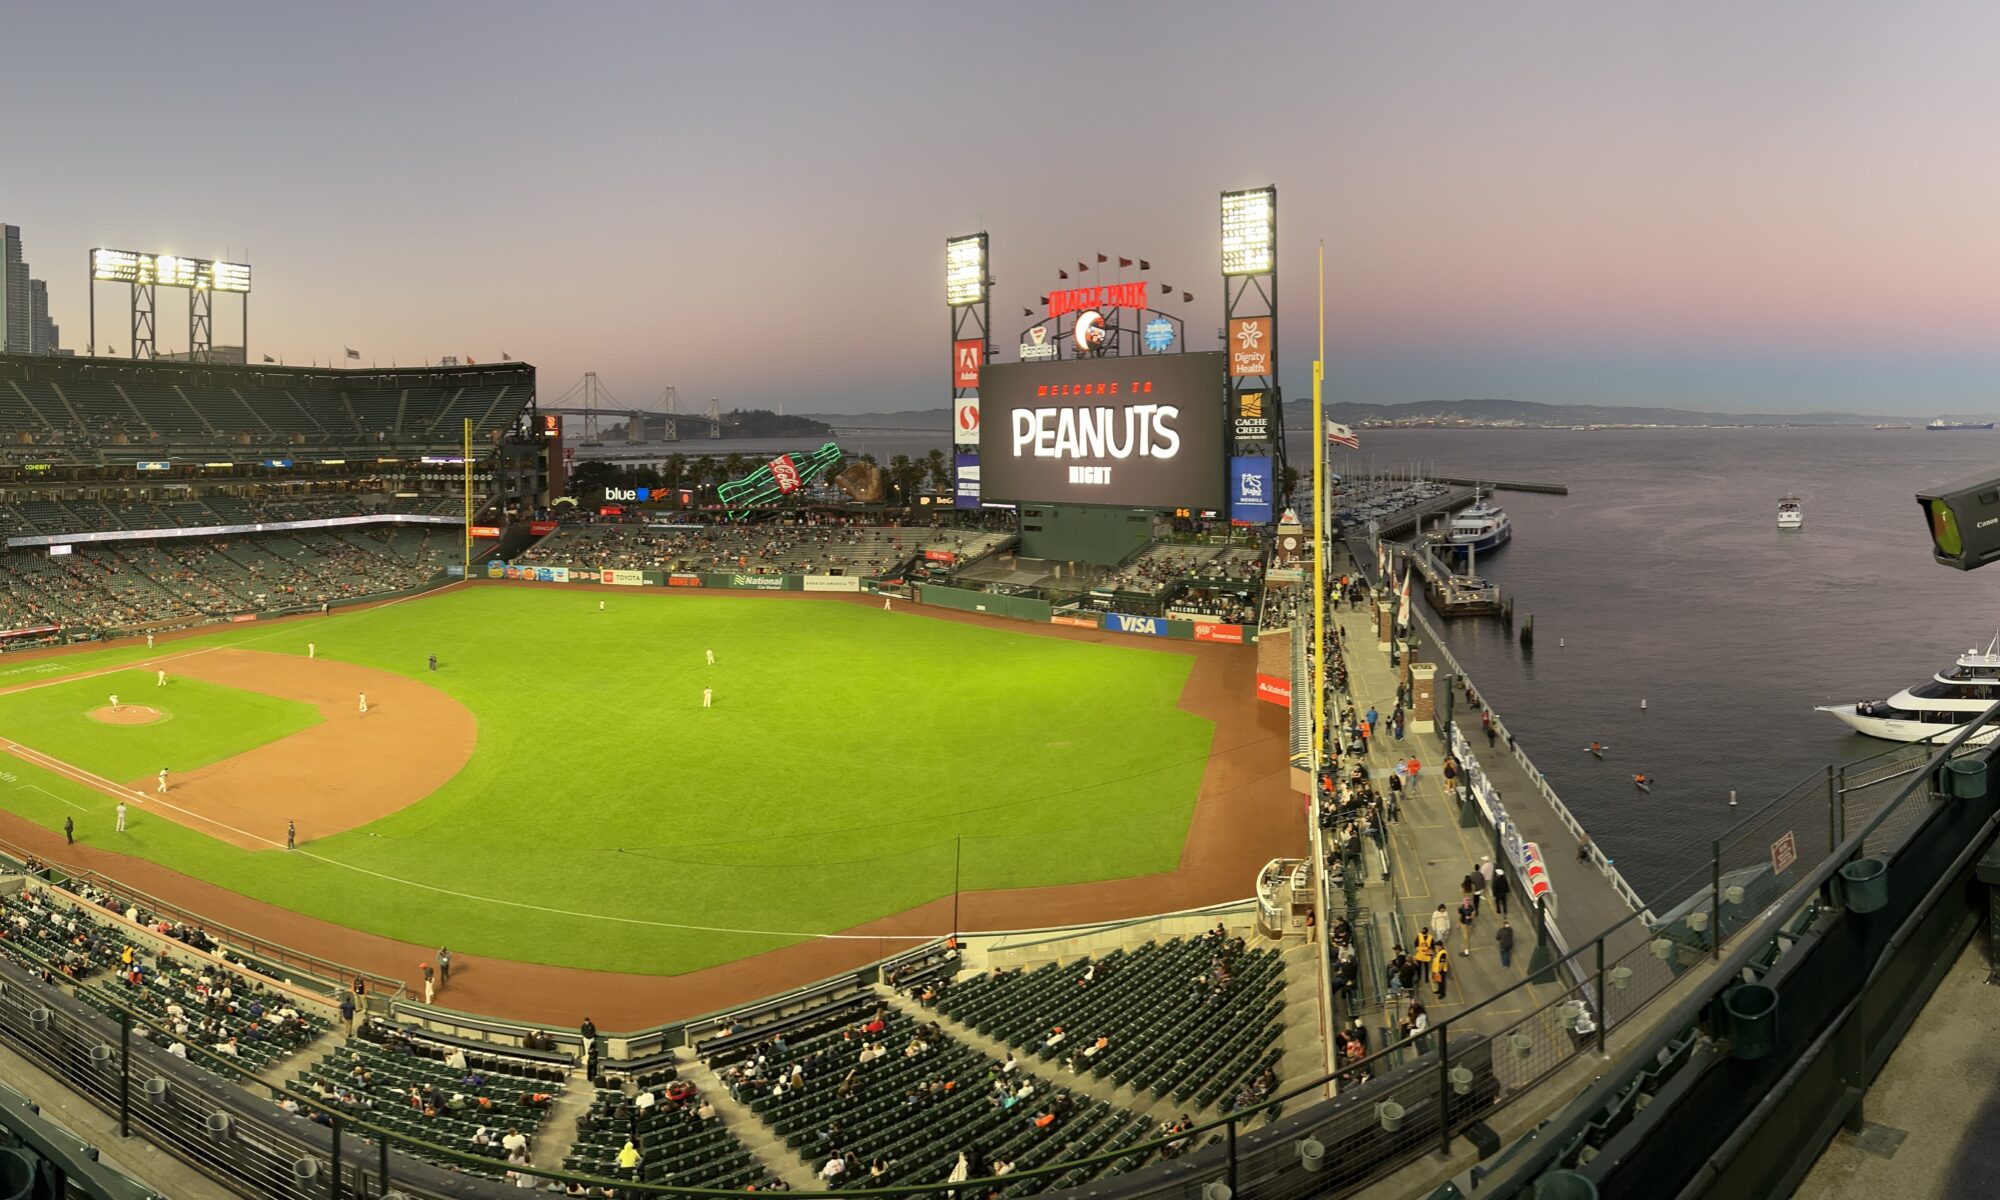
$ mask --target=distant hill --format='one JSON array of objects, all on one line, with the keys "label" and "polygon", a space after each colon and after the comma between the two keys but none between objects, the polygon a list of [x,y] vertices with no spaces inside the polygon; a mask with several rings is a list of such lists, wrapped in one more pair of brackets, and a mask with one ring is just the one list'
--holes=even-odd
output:
[{"label": "distant hill", "polygon": [[807,418],[843,428],[932,429],[947,430],[951,428],[952,412],[948,407],[931,409],[881,413],[820,413],[800,414]]},{"label": "distant hill", "polygon": [[[1763,413],[1732,414],[1643,406],[1555,404],[1503,399],[1470,399],[1396,404],[1339,403],[1327,406],[1327,418],[1349,424],[1421,421],[1489,426],[1502,423],[1530,426],[1615,425],[1708,426],[1801,426],[1870,425],[1886,423],[1919,425],[1924,422],[1915,418],[1831,412],[1781,414]],[[1294,412],[1287,413],[1292,428],[1305,428]]]}]

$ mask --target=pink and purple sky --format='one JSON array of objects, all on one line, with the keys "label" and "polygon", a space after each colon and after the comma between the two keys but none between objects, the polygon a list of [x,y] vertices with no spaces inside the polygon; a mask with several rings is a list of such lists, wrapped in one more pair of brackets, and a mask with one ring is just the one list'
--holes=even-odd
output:
[{"label": "pink and purple sky", "polygon": [[[830,412],[940,407],[950,396],[941,243],[956,232],[990,231],[1002,357],[1058,267],[1102,253],[1151,259],[1153,280],[1188,292],[1192,344],[1212,347],[1219,316],[1217,193],[1270,182],[1280,187],[1281,366],[1289,395],[1309,391],[1315,243],[1327,242],[1330,397],[1385,402],[1487,397],[1765,411],[1845,410],[1919,415],[2000,411],[2000,71],[2000,8],[1978,3],[1512,4],[935,2],[225,5],[20,5],[0,22],[9,131],[0,156],[0,221],[19,225],[70,346],[85,344],[85,256],[92,245],[252,260],[251,350],[303,364],[354,347],[373,363],[508,354],[538,364],[546,397],[593,369],[619,399],[650,398],[672,383],[686,401]],[[100,340],[127,351],[122,292],[99,293]],[[179,298],[163,293],[162,350],[185,345]],[[235,341],[233,304],[218,304],[217,341]]]}]

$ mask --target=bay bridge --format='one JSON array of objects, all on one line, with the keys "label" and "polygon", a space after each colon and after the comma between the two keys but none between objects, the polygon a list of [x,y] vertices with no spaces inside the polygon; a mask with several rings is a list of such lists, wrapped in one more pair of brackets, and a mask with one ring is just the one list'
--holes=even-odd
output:
[{"label": "bay bridge", "polygon": [[539,413],[582,418],[583,428],[579,444],[586,446],[604,445],[603,428],[617,430],[616,443],[628,445],[722,438],[724,428],[718,398],[708,400],[705,412],[690,411],[680,399],[676,386],[666,386],[658,397],[646,402],[632,403],[619,400],[601,384],[595,371],[589,372],[557,399],[537,405]]}]

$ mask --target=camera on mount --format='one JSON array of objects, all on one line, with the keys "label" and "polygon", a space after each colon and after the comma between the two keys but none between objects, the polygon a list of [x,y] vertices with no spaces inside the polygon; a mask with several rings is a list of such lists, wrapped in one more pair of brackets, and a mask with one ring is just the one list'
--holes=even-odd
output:
[{"label": "camera on mount", "polygon": [[1930,531],[1935,562],[1964,571],[1980,568],[2000,558],[2000,477],[1979,475],[1915,495]]}]

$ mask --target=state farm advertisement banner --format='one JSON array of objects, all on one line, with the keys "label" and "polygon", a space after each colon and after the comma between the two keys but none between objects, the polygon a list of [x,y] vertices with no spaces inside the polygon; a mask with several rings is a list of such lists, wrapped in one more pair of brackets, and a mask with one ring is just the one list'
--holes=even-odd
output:
[{"label": "state farm advertisement banner", "polygon": [[1230,374],[1235,377],[1275,376],[1273,357],[1272,317],[1255,317],[1230,320],[1228,331]]},{"label": "state farm advertisement banner", "polygon": [[1198,641],[1237,644],[1243,644],[1243,629],[1241,625],[1233,624],[1212,624],[1196,622],[1194,626],[1194,638]]},{"label": "state farm advertisement banner", "polygon": [[953,369],[954,387],[960,389],[975,389],[979,387],[980,370],[983,360],[983,345],[978,339],[953,341]]},{"label": "state farm advertisement banner", "polygon": [[1289,680],[1260,673],[1257,677],[1256,686],[1257,698],[1262,701],[1278,704],[1287,708],[1291,707],[1291,686]]},{"label": "state farm advertisement banner", "polygon": [[621,586],[642,586],[644,581],[642,572],[638,570],[614,569],[600,569],[600,583]]},{"label": "state farm advertisement banner", "polygon": [[801,475],[795,463],[789,455],[781,455],[771,461],[769,465],[772,476],[778,487],[781,495],[787,495],[796,490],[802,485]]}]

